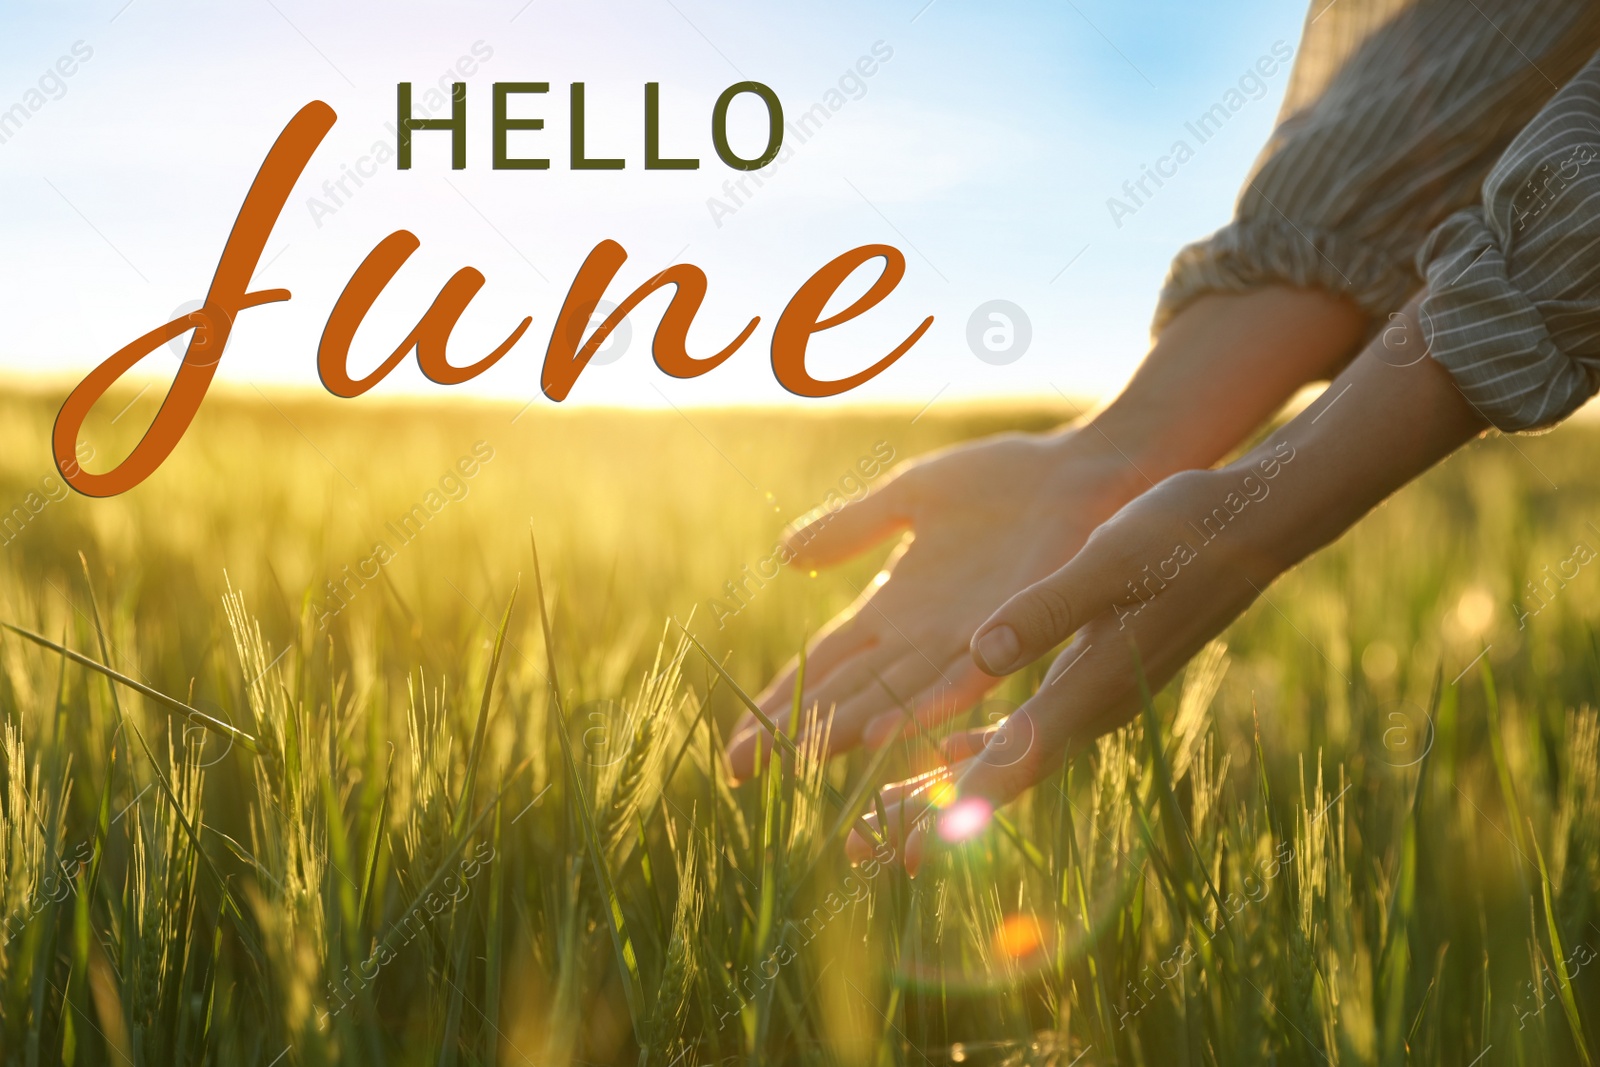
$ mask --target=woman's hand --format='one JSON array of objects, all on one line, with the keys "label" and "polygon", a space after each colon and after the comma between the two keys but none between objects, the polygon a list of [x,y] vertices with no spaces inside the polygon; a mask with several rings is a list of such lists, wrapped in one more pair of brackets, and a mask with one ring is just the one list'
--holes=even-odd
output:
[{"label": "woman's hand", "polygon": [[[906,727],[904,707],[929,725],[965,709],[999,682],[976,668],[967,652],[971,634],[1009,595],[1052,573],[1075,553],[1092,530],[1144,484],[1136,471],[1093,429],[1043,435],[1007,434],[946,450],[906,464],[867,496],[836,511],[802,519],[784,539],[797,567],[823,567],[854,556],[889,538],[912,532],[886,563],[883,579],[864,590],[855,605],[817,638],[807,657],[803,705],[834,709],[830,743],[836,752],[863,742],[881,743]],[[752,715],[744,717],[729,747],[729,760],[737,777],[751,773],[757,745],[771,742]],[[791,712],[797,664],[791,664],[757,698],[764,713],[782,723]]]},{"label": "woman's hand", "polygon": [[[971,820],[974,800],[985,816],[1055,770],[1075,743],[1084,743],[1127,722],[1140,705],[1140,672],[1153,693],[1212,637],[1226,627],[1287,564],[1270,551],[1274,478],[1294,464],[1293,448],[1262,460],[1263,469],[1186,472],[1169,478],[1128,505],[1089,537],[1082,550],[1058,571],[1007,600],[978,631],[972,642],[972,660],[987,674],[999,677],[1027,665],[1070,638],[1033,697],[996,728],[955,733],[942,742],[947,769],[886,788],[883,795],[892,843],[904,840],[907,868],[915,872],[924,850],[923,818]],[[852,836],[849,852],[855,857],[867,844]],[[945,816],[928,809],[942,804],[957,815]],[[959,797],[963,807],[948,808]]]},{"label": "woman's hand", "polygon": [[[1068,640],[1035,695],[995,730],[955,735],[945,741],[946,772],[890,787],[886,830],[913,870],[921,861],[927,817],[937,804],[959,803],[968,824],[974,803],[986,810],[1007,802],[1058,768],[1070,750],[1127,721],[1139,706],[1141,679],[1153,693],[1256,598],[1283,571],[1344,532],[1385,497],[1480,432],[1485,424],[1441,366],[1427,358],[1399,367],[1386,360],[1381,337],[1307,410],[1238,462],[1218,470],[1177,474],[1128,505],[1089,538],[1082,551],[1055,573],[1007,600],[973,635],[972,658],[987,674],[1009,674]],[[1412,307],[1400,323],[1411,336],[1421,337]],[[852,838],[852,854],[865,843]]]},{"label": "woman's hand", "polygon": [[[1009,435],[961,446],[912,463],[864,499],[792,532],[787,541],[797,565],[811,569],[842,561],[900,533],[913,532],[884,567],[884,578],[820,635],[808,653],[802,707],[833,713],[831,751],[886,740],[907,726],[903,706],[927,724],[961,711],[998,683],[975,666],[966,652],[972,632],[1007,597],[1052,573],[1074,555],[1092,529],[1128,500],[1173,472],[1209,466],[1232,449],[1306,382],[1324,377],[1352,355],[1366,327],[1366,315],[1348,298],[1313,290],[1270,287],[1246,293],[1203,295],[1173,319],[1120,396],[1081,429],[1044,436]],[[728,756],[735,777],[748,776],[758,748],[771,741],[749,715],[736,728]],[[759,696],[763,714],[785,721],[793,702],[795,666],[789,666]]]}]

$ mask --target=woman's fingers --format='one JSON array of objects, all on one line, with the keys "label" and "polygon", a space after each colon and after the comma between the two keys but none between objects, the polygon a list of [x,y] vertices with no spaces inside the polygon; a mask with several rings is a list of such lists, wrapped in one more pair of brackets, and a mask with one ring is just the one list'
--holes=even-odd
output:
[{"label": "woman's fingers", "polygon": [[[930,788],[940,782],[952,783],[955,773],[949,765],[942,765],[907,779],[884,786],[879,792],[879,798],[886,809],[899,805],[904,800],[919,791]],[[875,812],[865,816],[870,825],[876,826],[877,818]]]},{"label": "woman's fingers", "polygon": [[[994,812],[1057,769],[1071,747],[1103,732],[1125,715],[1126,698],[1134,691],[1131,654],[1101,628],[1093,635],[1081,635],[1062,653],[1037,694],[997,726],[958,732],[942,742],[947,766],[886,787],[880,794],[887,822],[869,814],[866,821],[901,856],[909,873],[915,874],[931,845],[967,841],[987,828]],[[873,844],[854,831],[847,843],[847,857],[858,863],[875,854]]]},{"label": "woman's fingers", "polygon": [[[960,764],[943,768],[886,787],[879,793],[884,816],[881,820],[877,812],[866,815],[864,820],[902,859],[910,875],[916,876],[924,851],[922,825],[930,813],[948,805],[955,795],[953,783],[965,770]],[[877,846],[853,829],[846,841],[846,855],[851,862],[858,864],[877,854]]]},{"label": "woman's fingers", "polygon": [[996,805],[1006,803],[1054,771],[1072,747],[1088,742],[1128,721],[1140,706],[1141,677],[1151,693],[1156,691],[1207,641],[1216,635],[1251,602],[1253,589],[1248,581],[1219,573],[1203,587],[1194,587],[1152,600],[1134,617],[1120,620],[1112,613],[1104,613],[1082,628],[1054,662],[1036,693],[993,734],[957,787],[961,796],[980,796]]},{"label": "woman's fingers", "polygon": [[[917,799],[919,792],[926,792],[926,786],[918,786],[916,790],[905,793],[897,803],[884,803],[882,819],[876,812],[863,816],[866,822],[890,847],[898,852],[919,814],[928,809],[928,803]],[[877,847],[865,838],[858,829],[852,829],[846,841],[846,855],[851,863],[858,864],[874,853]]]},{"label": "woman's fingers", "polygon": [[960,758],[982,743],[954,784],[960,800],[980,799],[992,809],[1004,805],[1055,771],[1073,747],[1093,739],[1126,719],[1130,698],[1138,691],[1127,636],[1098,623],[1083,630],[1058,657],[1035,695],[995,728],[955,736],[946,744],[947,758]]},{"label": "woman's fingers", "polygon": [[854,556],[911,526],[908,493],[903,477],[896,476],[883,483],[858,500],[849,502],[834,510],[819,508],[796,521],[784,538],[783,544],[793,555],[792,563],[799,566],[812,567],[828,566]]},{"label": "woman's fingers", "polygon": [[971,759],[983,751],[990,737],[999,730],[999,724],[992,726],[959,731],[949,735],[941,740],[941,750],[947,763],[952,764]]},{"label": "woman's fingers", "polygon": [[[894,646],[874,645],[867,647],[816,683],[812,683],[808,664],[807,678],[800,704],[803,724],[814,706],[817,710],[818,723],[829,723],[831,750],[839,751],[859,743],[866,720],[862,717],[839,714],[847,702],[859,694],[881,692],[879,679],[900,669],[911,655],[897,642]],[[750,715],[750,723],[737,732],[727,751],[735,777],[741,780],[753,772],[756,751],[769,752],[774,743],[769,731]],[[793,712],[793,679],[787,692],[775,691],[770,700],[762,703],[762,710],[781,728],[786,727]]]},{"label": "woman's fingers", "polygon": [[994,677],[1008,674],[1033,661],[1063,641],[1090,620],[1124,598],[1130,579],[1122,552],[1112,547],[1115,538],[1096,535],[1065,565],[1046,578],[1009,598],[976,632],[971,643],[971,654],[978,667]]},{"label": "woman's fingers", "polygon": [[[997,727],[956,732],[942,743],[944,759],[956,770],[953,776],[924,775],[885,795],[896,802],[882,833],[911,868],[922,862],[924,850],[941,843],[968,840],[986,828],[995,810],[1054,773],[1070,752],[1128,721],[1140,706],[1141,683],[1156,692],[1195,652],[1230,623],[1274,575],[1262,561],[1258,580],[1242,567],[1257,557],[1232,546],[1217,546],[1205,559],[1205,566],[1187,573],[1161,596],[1149,600],[1135,612],[1104,610],[1076,628],[1072,640],[1052,664],[1036,693]],[[859,855],[868,843],[864,839],[853,846]]]},{"label": "woman's fingers", "polygon": [[[816,700],[815,691],[827,679],[860,658],[871,656],[879,647],[876,633],[859,622],[857,617],[850,617],[837,622],[817,638],[806,655],[806,684],[801,706],[808,709]],[[773,743],[766,729],[752,713],[745,712],[736,724],[727,748],[728,759],[736,779],[742,779],[752,774],[757,747],[764,745],[763,751],[769,751]],[[762,713],[782,727],[786,723],[793,708],[795,683],[799,675],[800,661],[796,656],[755,700]],[[886,651],[874,662],[880,670],[888,666],[890,653]]]},{"label": "woman's fingers", "polygon": [[834,751],[844,751],[863,741],[864,728],[878,715],[912,700],[938,683],[943,671],[941,666],[899,640],[894,643],[903,650],[893,663],[862,663],[849,680],[852,684],[848,690],[842,686],[830,687],[826,693],[824,707],[832,706],[831,746]]},{"label": "woman's fingers", "polygon": [[[1088,742],[1128,721],[1140,708],[1141,686],[1155,693],[1200,649],[1250,605],[1260,587],[1239,565],[1239,549],[1217,547],[1201,569],[1187,573],[1162,595],[1145,602],[1136,612],[1105,611],[1080,629],[1054,662],[1036,693],[997,730],[985,738],[985,746],[956,785],[960,797],[978,796],[996,805],[1004,804],[1054,771],[1072,748]],[[972,745],[969,737],[947,746],[947,758],[958,758]],[[1269,584],[1274,573],[1262,569],[1258,581]]]},{"label": "woman's fingers", "polygon": [[[881,644],[877,632],[856,613],[835,622],[822,631],[812,642],[805,659],[806,690],[810,692],[857,657]],[[800,660],[798,656],[789,662],[779,676],[766,686],[755,701],[769,718],[786,712],[793,703],[793,688],[800,669]]]},{"label": "woman's fingers", "polygon": [[994,679],[977,670],[965,652],[948,661],[933,677],[924,676],[922,689],[898,700],[885,699],[867,706],[864,695],[855,699],[862,703],[851,712],[870,716],[861,734],[864,744],[877,748],[903,735],[913,734],[936,726],[972,707],[995,685]]}]

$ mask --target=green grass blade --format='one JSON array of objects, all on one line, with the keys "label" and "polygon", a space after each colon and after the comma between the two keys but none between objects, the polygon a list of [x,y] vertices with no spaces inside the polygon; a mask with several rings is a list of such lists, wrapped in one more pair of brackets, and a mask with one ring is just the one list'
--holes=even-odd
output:
[{"label": "green grass blade", "polygon": [[1559,997],[1574,1042],[1585,1067],[1593,1067],[1593,1061],[1588,1049],[1572,982],[1566,963],[1567,957],[1555,912],[1552,896],[1552,886],[1542,851],[1530,821],[1528,838],[1534,847],[1541,883],[1541,892],[1547,931],[1555,961],[1554,969]]},{"label": "green grass blade", "polygon": [[487,671],[470,749],[466,773],[454,820],[454,831],[459,832],[469,810],[479,771],[489,721],[495,682],[499,669],[507,631],[517,598],[517,591],[514,587],[497,629],[489,666]]},{"label": "green grass blade", "polygon": [[643,1041],[645,1020],[638,964],[632,944],[628,939],[622,910],[596,829],[594,817],[585,793],[573,755],[559,689],[554,647],[535,542],[532,547],[536,594],[547,659],[547,679],[557,720],[557,734],[568,781],[579,813],[582,830],[593,868],[602,888],[604,911],[615,954],[623,976],[623,986],[636,1041]]},{"label": "green grass blade", "polygon": [[231,741],[252,754],[258,753],[259,749],[255,738],[180,701],[125,675],[106,665],[39,634],[0,620],[0,627],[59,654],[124,686],[137,692],[167,709],[183,716],[190,722]]}]

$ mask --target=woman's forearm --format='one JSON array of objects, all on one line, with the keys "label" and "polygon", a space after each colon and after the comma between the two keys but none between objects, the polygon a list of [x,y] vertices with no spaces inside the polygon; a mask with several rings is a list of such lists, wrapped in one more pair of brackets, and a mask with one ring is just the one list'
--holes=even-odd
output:
[{"label": "woman's forearm", "polygon": [[1421,342],[1414,303],[1338,377],[1315,403],[1233,466],[1245,473],[1287,443],[1295,457],[1272,490],[1280,499],[1264,508],[1257,546],[1269,546],[1278,563],[1288,567],[1333,540],[1385,498],[1485,429],[1487,423],[1463,396],[1449,373],[1431,358],[1398,358],[1386,341],[1402,335],[1412,346]]},{"label": "woman's forearm", "polygon": [[1211,294],[1194,301],[1170,323],[1119,396],[1089,419],[1086,432],[1075,434],[1077,448],[1101,451],[1130,469],[1130,489],[1135,493],[1177,471],[1211,466],[1239,445],[1304,385],[1332,376],[1357,350],[1369,320],[1351,299],[1322,291],[1273,287],[1242,294]]}]

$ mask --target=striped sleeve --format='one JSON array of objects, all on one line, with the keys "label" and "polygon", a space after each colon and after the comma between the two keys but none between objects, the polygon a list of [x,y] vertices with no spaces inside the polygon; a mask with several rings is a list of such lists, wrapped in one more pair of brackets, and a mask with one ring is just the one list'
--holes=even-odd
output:
[{"label": "striped sleeve", "polygon": [[1600,45],[1600,4],[1580,0],[1314,0],[1280,120],[1241,191],[1232,223],[1178,253],[1165,282],[1155,317],[1156,333],[1200,294],[1281,284],[1347,294],[1379,322],[1421,286],[1414,257],[1431,230],[1453,213],[1474,203],[1485,175],[1519,131]]},{"label": "striped sleeve", "polygon": [[1481,205],[1458,212],[1443,223],[1421,247],[1417,260],[1429,283],[1420,316],[1431,356],[1451,372],[1463,393],[1487,420],[1503,430],[1537,429],[1565,418],[1600,387],[1600,55],[1596,55],[1519,134],[1484,181]]}]

